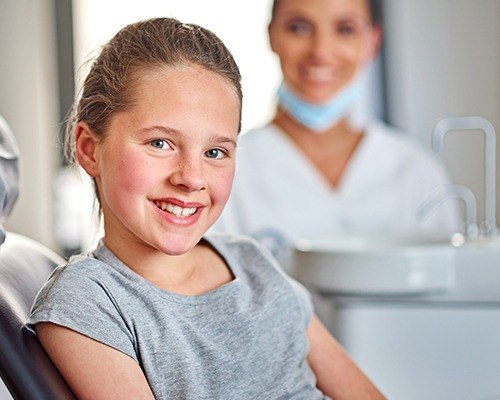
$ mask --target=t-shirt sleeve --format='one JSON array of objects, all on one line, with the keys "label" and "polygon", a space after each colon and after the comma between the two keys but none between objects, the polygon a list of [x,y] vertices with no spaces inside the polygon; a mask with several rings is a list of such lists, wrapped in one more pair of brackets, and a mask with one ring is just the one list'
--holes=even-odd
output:
[{"label": "t-shirt sleeve", "polygon": [[75,267],[65,271],[63,266],[56,269],[38,295],[32,308],[31,314],[26,324],[28,328],[36,333],[33,328],[38,322],[49,322],[66,327],[120,351],[128,355],[138,362],[135,348],[133,330],[122,316],[119,306],[115,300],[112,291],[102,282],[93,277],[81,272]]},{"label": "t-shirt sleeve", "polygon": [[312,317],[314,313],[314,309],[311,296],[308,290],[300,283],[294,279],[288,276],[289,281],[296,294],[297,299],[300,307],[303,313],[304,322],[305,324],[305,328],[307,329],[311,321]]}]

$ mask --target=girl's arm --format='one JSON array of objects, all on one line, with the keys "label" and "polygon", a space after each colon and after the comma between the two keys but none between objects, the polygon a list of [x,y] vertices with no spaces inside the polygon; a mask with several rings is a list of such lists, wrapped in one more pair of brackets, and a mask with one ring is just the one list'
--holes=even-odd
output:
[{"label": "girl's arm", "polygon": [[331,335],[316,316],[314,315],[307,332],[310,345],[310,351],[308,357],[308,361],[317,379],[317,387],[326,395],[336,400],[379,400],[386,399],[382,394],[352,360],[341,346]]},{"label": "girl's arm", "polygon": [[143,372],[134,359],[115,349],[65,327],[51,323],[38,323],[36,327],[37,334],[44,348],[79,400],[135,399],[154,400],[154,396]]}]

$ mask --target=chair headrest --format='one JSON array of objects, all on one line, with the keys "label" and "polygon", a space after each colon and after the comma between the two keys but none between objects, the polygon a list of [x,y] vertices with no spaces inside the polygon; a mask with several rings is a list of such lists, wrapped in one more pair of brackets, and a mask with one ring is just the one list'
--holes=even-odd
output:
[{"label": "chair headrest", "polygon": [[19,153],[18,147],[14,136],[9,126],[3,117],[0,115],[0,244],[4,242],[5,238],[5,231],[2,224],[4,220],[10,213],[17,199],[19,192],[19,167],[18,163]]}]

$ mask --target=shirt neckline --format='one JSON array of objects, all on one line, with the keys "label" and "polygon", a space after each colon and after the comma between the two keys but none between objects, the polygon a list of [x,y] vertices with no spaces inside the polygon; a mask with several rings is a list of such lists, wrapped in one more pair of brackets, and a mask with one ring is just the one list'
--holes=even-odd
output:
[{"label": "shirt neckline", "polygon": [[225,261],[232,273],[234,279],[210,291],[196,295],[188,295],[171,292],[156,285],[135,272],[120,260],[104,243],[102,238],[95,250],[91,253],[91,256],[105,263],[110,267],[116,270],[129,279],[134,285],[145,286],[167,300],[177,303],[187,305],[194,305],[207,304],[226,299],[238,290],[241,285],[241,280],[239,271],[236,263],[231,260],[230,254],[227,254],[215,238],[208,238],[206,235],[203,240],[213,247]]}]

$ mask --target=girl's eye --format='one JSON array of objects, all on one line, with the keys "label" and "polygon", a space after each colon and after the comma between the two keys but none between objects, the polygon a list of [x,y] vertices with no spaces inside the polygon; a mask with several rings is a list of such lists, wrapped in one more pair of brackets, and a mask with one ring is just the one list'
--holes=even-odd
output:
[{"label": "girl's eye", "polygon": [[166,149],[170,148],[170,147],[167,141],[162,139],[155,139],[149,142],[149,144],[153,147],[159,149]]},{"label": "girl's eye", "polygon": [[227,156],[227,154],[221,149],[217,148],[213,148],[205,152],[205,154],[207,158],[216,159],[221,159]]}]

